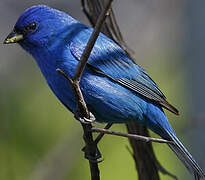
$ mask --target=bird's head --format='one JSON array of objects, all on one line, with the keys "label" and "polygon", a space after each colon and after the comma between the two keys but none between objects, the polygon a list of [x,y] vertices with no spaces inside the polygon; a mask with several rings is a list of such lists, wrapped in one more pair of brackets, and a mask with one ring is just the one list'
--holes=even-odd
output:
[{"label": "bird's head", "polygon": [[45,5],[38,5],[30,8],[24,11],[18,19],[14,27],[12,32],[8,35],[4,42],[6,44],[15,43],[19,43],[22,47],[28,51],[31,51],[31,49],[47,47],[46,46],[53,43],[51,42],[56,40],[54,39],[59,37],[63,36],[63,32],[68,30],[70,24],[75,23],[75,20],[67,14],[63,12],[49,7]]}]

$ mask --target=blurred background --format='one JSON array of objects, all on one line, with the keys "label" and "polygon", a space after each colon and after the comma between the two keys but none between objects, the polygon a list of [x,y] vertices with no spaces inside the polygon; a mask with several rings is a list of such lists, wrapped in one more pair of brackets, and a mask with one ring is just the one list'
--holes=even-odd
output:
[{"label": "blurred background", "polygon": [[[205,133],[205,98],[204,94],[205,90],[205,73],[204,68],[205,48],[205,0],[193,0],[135,0],[119,1],[115,0],[113,7],[121,30],[126,41],[135,54],[136,62],[143,67],[156,82],[167,97],[168,101],[180,109],[181,115],[177,117],[166,111],[168,117],[178,136],[200,165],[205,169],[205,163],[204,159],[205,145],[204,137]],[[83,146],[82,131],[80,124],[74,120],[73,115],[64,108],[49,89],[33,59],[17,45],[3,45],[1,42],[0,47],[0,169],[0,179],[7,180],[56,180],[79,179],[89,180],[89,168],[88,163],[83,157],[81,150]],[[127,139],[106,135],[99,146],[105,161],[99,164],[101,172],[102,179],[138,179],[132,157],[126,148],[129,144]],[[54,1],[46,0],[42,1],[34,0],[27,1],[23,0],[0,0],[0,41],[2,42],[13,27],[19,15],[28,7],[38,4],[46,4],[55,8],[65,11],[82,22],[88,24],[87,20],[81,10],[80,0],[62,0]],[[160,162],[166,169],[175,174],[181,179],[192,179],[182,164],[166,145],[154,143],[154,148]],[[115,125],[112,130],[125,131],[124,125]],[[162,180],[168,180],[172,178],[161,174]]]}]

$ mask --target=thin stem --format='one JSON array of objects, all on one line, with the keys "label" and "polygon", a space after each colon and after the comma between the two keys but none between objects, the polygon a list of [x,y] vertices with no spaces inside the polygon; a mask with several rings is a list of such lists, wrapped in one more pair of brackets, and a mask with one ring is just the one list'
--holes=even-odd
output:
[{"label": "thin stem", "polygon": [[134,134],[131,134],[119,132],[113,131],[106,129],[99,128],[93,127],[91,129],[92,132],[98,132],[106,134],[114,135],[118,136],[125,137],[133,139],[140,141],[147,142],[155,142],[160,143],[175,144],[173,141],[169,141],[164,139],[156,138],[142,136]]},{"label": "thin stem", "polygon": [[98,19],[94,29],[86,47],[85,48],[79,62],[74,75],[74,81],[75,81],[79,82],[83,73],[85,67],[88,60],[89,56],[96,41],[103,25],[106,18],[109,14],[109,11],[111,7],[113,0],[109,0],[103,11],[101,13]]},{"label": "thin stem", "polygon": [[[90,115],[84,99],[79,84],[84,70],[89,57],[93,47],[96,41],[101,30],[103,24],[105,20],[109,13],[108,13],[111,7],[113,0],[109,0],[107,4],[100,15],[97,21],[96,25],[92,34],[85,48],[75,71],[74,77],[73,80],[69,77],[60,69],[56,69],[57,72],[65,78],[67,79],[71,86],[74,94],[75,96],[77,107],[75,116],[77,119],[82,118],[90,118]],[[100,180],[100,172],[98,167],[98,163],[96,159],[97,146],[93,139],[93,136],[91,131],[92,125],[90,124],[85,124],[81,123],[82,126],[84,131],[84,135],[83,135],[86,146],[85,147],[85,155],[89,160],[90,169],[91,175],[91,180]]]},{"label": "thin stem", "polygon": [[[97,137],[95,140],[95,143],[98,144],[100,140],[101,140],[105,133],[101,132]],[[112,123],[108,123],[105,127],[104,129],[108,129],[114,124]],[[92,129],[91,128],[91,130],[92,130]]]}]

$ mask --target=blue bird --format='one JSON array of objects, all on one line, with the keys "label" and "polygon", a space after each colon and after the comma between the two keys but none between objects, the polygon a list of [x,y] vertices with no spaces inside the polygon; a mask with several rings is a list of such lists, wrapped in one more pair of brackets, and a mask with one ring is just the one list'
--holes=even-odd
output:
[{"label": "blue bird", "polygon": [[[165,97],[156,84],[141,67],[134,63],[127,55],[124,50],[119,47],[116,43],[101,33],[98,38],[88,60],[88,63],[83,74],[80,86],[87,105],[89,110],[96,118],[97,122],[124,123],[132,121],[142,124],[149,128],[163,138],[175,142],[175,144],[169,144],[169,147],[175,152],[178,157],[184,164],[192,175],[194,179],[205,179],[205,174],[191,155],[182,144],[177,137],[162,109],[165,108],[174,113],[179,114],[178,110],[168,103]],[[93,29],[81,23],[62,11],[57,10],[44,5],[37,5],[25,10],[16,23],[13,30],[4,41],[5,44],[14,43],[18,43],[28,52],[33,56],[37,63],[49,86],[60,101],[73,113],[75,113],[76,103],[70,86],[66,79],[57,73],[56,69],[61,69],[68,76],[72,78],[83,51],[92,33]]]}]

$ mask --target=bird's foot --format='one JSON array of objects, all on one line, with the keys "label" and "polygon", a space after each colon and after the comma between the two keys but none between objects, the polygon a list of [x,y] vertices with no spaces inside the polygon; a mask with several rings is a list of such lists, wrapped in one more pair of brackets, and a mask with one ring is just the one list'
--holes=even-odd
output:
[{"label": "bird's foot", "polygon": [[77,120],[84,124],[90,124],[96,121],[96,119],[94,115],[90,112],[89,111],[90,115],[89,114],[90,117],[89,118],[83,117],[83,118],[78,116],[77,114],[74,115]]},{"label": "bird's foot", "polygon": [[103,161],[105,159],[102,159],[101,160],[102,156],[99,150],[97,149],[99,148],[96,148],[96,152],[94,156],[91,155],[87,153],[86,148],[86,146],[82,148],[82,150],[85,154],[84,155],[85,158],[94,163],[99,163]]}]

